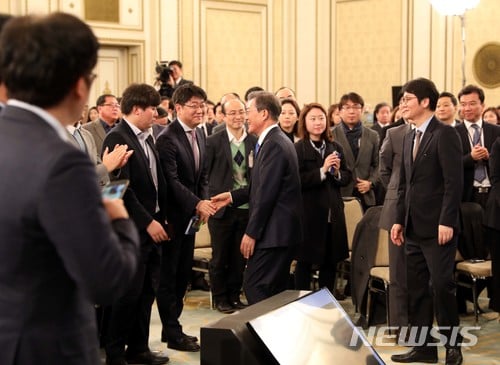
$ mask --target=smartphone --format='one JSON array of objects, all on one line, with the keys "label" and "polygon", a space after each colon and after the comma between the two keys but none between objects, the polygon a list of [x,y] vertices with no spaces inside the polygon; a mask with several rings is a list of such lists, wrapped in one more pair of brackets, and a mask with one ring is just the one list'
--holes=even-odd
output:
[{"label": "smartphone", "polygon": [[102,196],[103,198],[112,199],[121,199],[125,193],[127,189],[129,182],[129,180],[123,179],[124,180],[120,180],[112,181],[106,185],[102,188]]},{"label": "smartphone", "polygon": [[199,216],[197,215],[196,215],[191,218],[185,231],[185,235],[193,235],[197,232],[198,232],[202,223],[202,222]]}]

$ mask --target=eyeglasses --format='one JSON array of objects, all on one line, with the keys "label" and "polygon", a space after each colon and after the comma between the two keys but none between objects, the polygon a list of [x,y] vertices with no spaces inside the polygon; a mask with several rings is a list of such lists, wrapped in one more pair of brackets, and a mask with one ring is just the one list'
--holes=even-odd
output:
[{"label": "eyeglasses", "polygon": [[104,103],[106,104],[102,104],[102,106],[108,106],[112,108],[120,108],[120,104],[116,103]]},{"label": "eyeglasses", "polygon": [[233,111],[226,113],[227,116],[232,117],[238,116],[242,116],[246,115],[246,112],[243,110],[239,110],[241,111]]},{"label": "eyeglasses", "polygon": [[346,111],[352,110],[356,111],[357,110],[361,110],[362,108],[363,107],[359,104],[355,104],[353,105],[343,105],[342,108],[344,110],[348,110]]},{"label": "eyeglasses", "polygon": [[409,97],[411,96],[406,96],[400,99],[400,105],[404,104],[408,104],[408,102],[414,99],[418,99],[417,98],[416,96]]},{"label": "eyeglasses", "polygon": [[199,103],[195,103],[193,104],[184,104],[184,106],[191,108],[196,110],[202,108],[200,109],[205,109],[206,107],[206,103],[202,103],[198,104]]}]

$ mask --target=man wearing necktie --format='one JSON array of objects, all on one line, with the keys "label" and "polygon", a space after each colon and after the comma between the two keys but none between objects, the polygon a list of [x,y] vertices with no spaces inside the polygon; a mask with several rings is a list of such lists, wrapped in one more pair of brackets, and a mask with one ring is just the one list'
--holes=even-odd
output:
[{"label": "man wearing necktie", "polygon": [[[391,230],[391,238],[394,244],[400,246],[404,244],[407,261],[408,309],[409,322],[412,327],[412,333],[418,332],[414,342],[420,343],[408,352],[391,356],[393,362],[437,362],[437,348],[432,341],[433,335],[431,331],[435,314],[438,325],[442,343],[446,348],[446,365],[458,365],[463,362],[460,348],[461,336],[456,334],[459,327],[458,309],[455,295],[454,264],[459,226],[459,212],[462,189],[463,173],[461,158],[462,150],[458,135],[453,127],[441,123],[434,115],[439,94],[433,82],[427,79],[419,78],[409,82],[403,87],[402,108],[404,118],[412,120],[416,129],[404,136],[396,221]],[[404,337],[409,328],[402,328],[400,338]],[[416,138],[420,133],[420,141]]]},{"label": "man wearing necktie", "polygon": [[464,118],[464,122],[457,126],[456,129],[461,138],[463,152],[464,188],[462,198],[462,202],[477,202],[484,210],[491,186],[488,163],[489,159],[489,152],[495,140],[500,134],[500,127],[484,122],[481,117],[484,106],[485,95],[482,89],[474,85],[468,85],[459,92],[458,97]]},{"label": "man wearing necktie", "polygon": [[112,305],[105,343],[107,364],[118,365],[129,363],[162,364],[168,362],[168,357],[156,354],[149,350],[148,342],[151,308],[157,286],[160,268],[161,252],[164,247],[169,245],[169,236],[166,231],[167,199],[167,185],[161,167],[158,155],[149,132],[157,114],[156,107],[160,102],[160,95],[152,86],[145,84],[131,84],[123,93],[122,104],[123,120],[107,134],[102,148],[112,148],[116,145],[127,145],[135,151],[126,165],[114,171],[111,175],[117,179],[129,179],[129,186],[123,198],[126,207],[140,234],[142,259],[132,283],[125,295]]},{"label": "man wearing necktie", "polygon": [[173,237],[171,242],[164,246],[160,284],[157,296],[157,302],[162,325],[162,341],[168,343],[168,348],[184,351],[200,351],[196,337],[185,334],[179,321],[183,308],[183,300],[191,274],[195,238],[195,234],[186,234],[187,228],[191,219],[196,216],[204,223],[215,213],[215,208],[208,199],[208,183],[205,156],[205,139],[203,131],[196,127],[202,122],[207,97],[205,91],[192,83],[187,83],[176,88],[172,98],[176,111],[177,119],[170,123],[158,137],[156,144],[160,157],[161,164],[169,189],[169,214],[168,219],[173,228]]}]

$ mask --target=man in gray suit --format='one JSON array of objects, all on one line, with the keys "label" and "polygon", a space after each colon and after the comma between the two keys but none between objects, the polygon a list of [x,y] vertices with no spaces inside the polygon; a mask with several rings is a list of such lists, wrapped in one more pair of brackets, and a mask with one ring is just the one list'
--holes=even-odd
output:
[{"label": "man in gray suit", "polygon": [[[379,170],[379,177],[382,185],[386,191],[385,198],[380,217],[379,227],[385,230],[390,231],[396,219],[397,194],[399,185],[403,143],[403,138],[411,129],[409,124],[404,124],[387,130],[386,136],[382,144],[379,155],[380,159]],[[406,279],[406,258],[403,246],[397,246],[388,241],[389,247],[389,264],[390,270],[389,311],[390,315],[389,320],[389,325],[400,328],[408,325],[408,295]]]},{"label": "man in gray suit", "polygon": [[138,234],[121,200],[103,201],[96,180],[95,168],[87,156],[69,142],[64,126],[78,118],[87,100],[94,76],[92,71],[97,61],[98,42],[88,25],[72,15],[60,13],[52,13],[44,17],[28,16],[14,18],[4,27],[0,41],[0,74],[9,92],[10,98],[0,117],[0,171],[9,179],[3,179],[0,189],[0,319],[2,329],[0,339],[0,363],[26,365],[38,363],[51,364],[94,365],[100,362],[93,303],[111,303],[124,292],[137,267],[138,259]]},{"label": "man in gray suit", "polygon": [[98,154],[102,156],[102,150],[103,142],[107,133],[114,127],[119,118],[121,113],[119,104],[116,97],[110,94],[104,94],[99,96],[96,102],[97,109],[99,114],[99,118],[93,122],[87,123],[82,127],[89,131],[92,135],[94,139]]},{"label": "man in gray suit", "polygon": [[353,92],[351,92],[342,96],[339,103],[341,112],[342,122],[335,127],[332,132],[335,140],[343,147],[347,164],[347,168],[352,171],[353,181],[348,185],[341,188],[341,192],[342,196],[354,196],[360,198],[365,211],[368,207],[376,205],[376,200],[374,190],[375,185],[378,179],[378,164],[379,138],[378,133],[362,125],[361,118],[364,106],[364,102],[361,96]]},{"label": "man in gray suit", "polygon": [[110,152],[108,148],[106,147],[103,153],[102,160],[98,153],[93,136],[89,131],[83,128],[80,121],[72,125],[65,126],[70,136],[70,141],[77,147],[88,154],[89,157],[96,167],[96,172],[100,186],[106,185],[110,180],[109,173],[124,166],[127,162],[129,157],[135,151],[131,150],[127,151],[128,147],[127,145],[118,145]]}]

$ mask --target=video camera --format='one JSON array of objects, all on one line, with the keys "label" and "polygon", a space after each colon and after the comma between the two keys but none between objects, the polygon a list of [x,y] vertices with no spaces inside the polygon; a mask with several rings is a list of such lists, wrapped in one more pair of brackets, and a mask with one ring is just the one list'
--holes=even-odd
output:
[{"label": "video camera", "polygon": [[157,60],[156,64],[155,71],[157,74],[157,80],[162,83],[167,83],[169,79],[173,72],[168,65],[169,61],[162,61],[158,62]]}]

